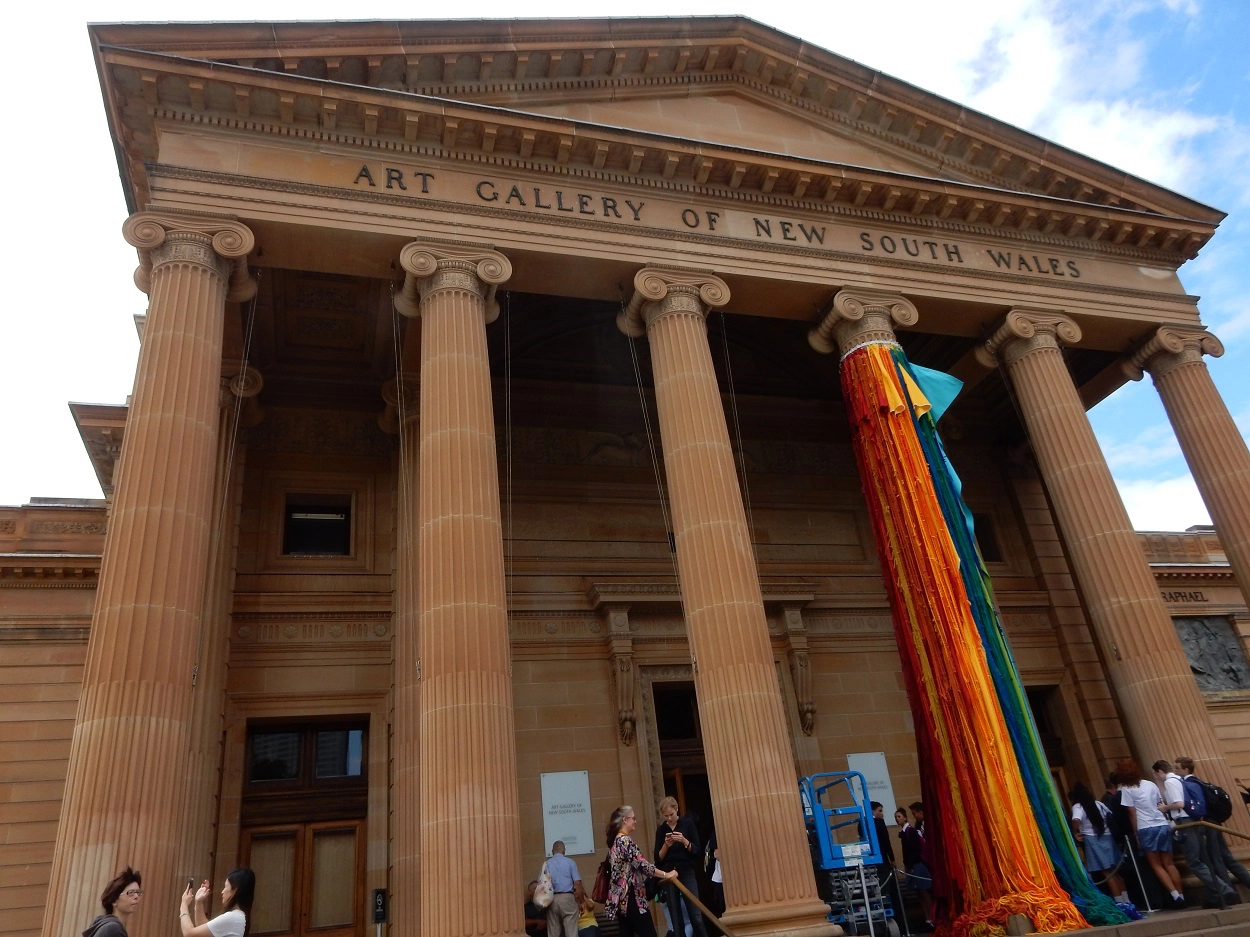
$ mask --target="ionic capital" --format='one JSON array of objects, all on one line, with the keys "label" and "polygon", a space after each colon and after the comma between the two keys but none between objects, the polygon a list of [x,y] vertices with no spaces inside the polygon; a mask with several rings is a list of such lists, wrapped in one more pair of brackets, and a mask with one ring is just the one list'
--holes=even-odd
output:
[{"label": "ionic capital", "polygon": [[219,398],[219,406],[224,410],[232,410],[239,405],[240,419],[243,425],[250,427],[257,425],[264,420],[264,412],[256,398],[264,387],[263,375],[252,366],[241,366],[237,361],[232,363],[233,375],[229,369],[222,375]]},{"label": "ionic capital", "polygon": [[499,308],[495,298],[497,286],[507,281],[512,273],[511,263],[503,254],[486,245],[422,241],[412,241],[400,251],[400,264],[405,273],[405,281],[402,290],[394,300],[395,309],[403,315],[413,317],[420,316],[420,298],[438,290],[455,289],[476,293],[485,303],[487,324],[498,318]]},{"label": "ionic capital", "polygon": [[254,297],[258,285],[248,272],[246,258],[255,246],[254,235],[248,227],[231,218],[145,211],[130,216],[123,225],[123,238],[139,251],[140,265],[133,276],[137,287],[145,293],[150,292],[151,274],[165,263],[189,263],[201,265],[219,275],[228,282],[227,301],[242,302]]},{"label": "ionic capital", "polygon": [[391,378],[381,386],[381,395],[385,405],[377,416],[377,423],[380,429],[389,435],[394,435],[398,433],[402,422],[406,423],[419,419],[420,384],[418,375],[407,373],[401,379]]},{"label": "ionic capital", "polygon": [[1019,307],[1008,312],[1003,321],[984,344],[976,349],[977,360],[986,368],[996,368],[1000,362],[1007,364],[1034,350],[1041,348],[1058,348],[1060,343],[1074,344],[1080,341],[1082,334],[1078,325],[1069,317],[1061,313],[1050,310]]},{"label": "ionic capital", "polygon": [[1156,378],[1179,366],[1200,362],[1205,353],[1217,358],[1223,355],[1224,347],[1216,336],[1202,328],[1189,326],[1168,325],[1159,327],[1152,336],[1121,362],[1122,371],[1131,380],[1140,380],[1147,370]]},{"label": "ionic capital", "polygon": [[837,348],[843,357],[852,349],[868,342],[896,342],[893,325],[912,326],[918,321],[919,315],[915,305],[899,294],[863,288],[848,288],[838,291],[831,307],[820,323],[808,332],[808,343],[820,353],[831,353]]},{"label": "ionic capital", "polygon": [[641,337],[652,322],[666,314],[681,312],[693,312],[704,316],[709,309],[725,306],[730,298],[729,288],[721,278],[704,271],[648,265],[636,272],[634,279],[634,292],[628,305],[617,317],[618,328],[629,337]]},{"label": "ionic capital", "polygon": [[230,391],[234,396],[245,399],[252,398],[258,395],[263,388],[264,382],[263,375],[256,368],[249,366],[244,366],[235,374],[229,380],[228,386]]}]

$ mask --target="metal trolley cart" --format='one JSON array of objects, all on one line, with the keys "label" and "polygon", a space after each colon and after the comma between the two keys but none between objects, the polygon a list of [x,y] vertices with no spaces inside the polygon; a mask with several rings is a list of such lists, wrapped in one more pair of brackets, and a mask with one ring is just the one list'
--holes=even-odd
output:
[{"label": "metal trolley cart", "polygon": [[821,773],[800,779],[799,785],[820,895],[830,906],[830,919],[838,924],[849,934],[877,937],[900,937],[892,904],[883,893],[876,869],[882,862],[882,854],[871,812],[866,779],[859,771]]}]

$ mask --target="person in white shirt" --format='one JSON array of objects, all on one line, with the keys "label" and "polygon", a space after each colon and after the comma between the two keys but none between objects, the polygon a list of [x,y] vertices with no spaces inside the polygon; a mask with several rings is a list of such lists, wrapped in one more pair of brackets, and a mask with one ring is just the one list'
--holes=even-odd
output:
[{"label": "person in white shirt", "polygon": [[[205,906],[211,890],[211,883],[206,879],[193,895],[190,881],[183,895],[179,917],[182,937],[246,937],[255,890],[255,875],[250,868],[238,868],[228,874],[220,895],[224,912],[209,921]],[[199,917],[204,919],[204,923],[196,924],[197,911]],[[194,897],[195,909],[191,904]]]},{"label": "person in white shirt", "polygon": [[1174,823],[1182,827],[1175,830],[1176,839],[1189,869],[1204,885],[1204,906],[1210,908],[1221,907],[1230,902],[1238,900],[1235,890],[1225,882],[1219,882],[1210,868],[1210,858],[1203,846],[1205,838],[1202,827],[1186,826],[1196,818],[1190,816],[1187,806],[1188,801],[1182,778],[1173,771],[1173,767],[1167,760],[1158,760],[1151,766],[1163,792],[1164,810]]},{"label": "person in white shirt", "polygon": [[1129,902],[1124,880],[1116,871],[1121,861],[1120,851],[1114,840],[1109,824],[1111,811],[1108,806],[1095,799],[1091,791],[1080,781],[1073,785],[1069,795],[1072,805],[1072,822],[1077,841],[1083,844],[1086,869],[1092,873],[1101,872],[1115,901]]},{"label": "person in white shirt", "polygon": [[1168,820],[1159,809],[1162,801],[1158,786],[1144,778],[1140,767],[1133,759],[1123,759],[1117,765],[1116,772],[1120,780],[1121,802],[1128,810],[1131,826],[1134,830],[1139,844],[1153,872],[1169,893],[1174,908],[1183,908],[1186,904],[1181,889],[1181,877],[1172,857],[1172,831]]}]

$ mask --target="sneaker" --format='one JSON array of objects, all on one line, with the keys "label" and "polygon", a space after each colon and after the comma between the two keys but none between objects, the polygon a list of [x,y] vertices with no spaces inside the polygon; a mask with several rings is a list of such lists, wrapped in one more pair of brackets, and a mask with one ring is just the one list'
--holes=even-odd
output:
[{"label": "sneaker", "polygon": [[1171,907],[1177,910],[1184,909],[1188,904],[1183,896],[1181,897],[1170,897]]}]

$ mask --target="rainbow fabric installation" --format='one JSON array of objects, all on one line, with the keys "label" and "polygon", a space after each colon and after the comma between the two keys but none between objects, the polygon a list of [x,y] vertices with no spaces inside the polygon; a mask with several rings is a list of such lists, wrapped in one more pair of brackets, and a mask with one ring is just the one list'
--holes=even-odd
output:
[{"label": "rainbow fabric installation", "polygon": [[873,340],[850,349],[841,359],[841,386],[890,602],[914,719],[926,811],[926,838],[934,863],[934,896],[945,933],[959,937],[1003,934],[1009,914],[1025,914],[1040,933],[1053,933],[1128,920],[1095,886],[1081,864],[1048,769],[960,489],[936,430],[937,414],[921,387],[955,379],[912,366],[897,343]]}]

